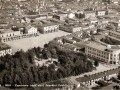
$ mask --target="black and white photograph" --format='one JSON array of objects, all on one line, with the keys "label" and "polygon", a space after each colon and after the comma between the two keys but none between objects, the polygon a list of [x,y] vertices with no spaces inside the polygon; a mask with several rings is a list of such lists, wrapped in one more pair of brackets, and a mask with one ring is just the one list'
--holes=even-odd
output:
[{"label": "black and white photograph", "polygon": [[0,90],[120,90],[120,0],[0,0]]}]

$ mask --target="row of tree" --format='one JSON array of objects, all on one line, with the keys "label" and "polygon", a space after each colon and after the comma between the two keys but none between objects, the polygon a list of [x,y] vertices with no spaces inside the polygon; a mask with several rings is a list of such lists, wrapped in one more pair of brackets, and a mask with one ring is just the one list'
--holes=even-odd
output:
[{"label": "row of tree", "polygon": [[[27,52],[22,51],[17,52],[13,55],[7,55],[3,57],[0,57],[0,83],[5,86],[5,84],[10,84],[14,86],[15,84],[24,85],[28,85],[32,84],[41,83],[53,80],[57,80],[58,79],[67,77],[73,75],[77,75],[86,72],[91,71],[93,68],[92,63],[89,61],[87,61],[87,57],[83,54],[73,52],[63,51],[56,47],[49,45],[46,44],[42,50],[40,47],[35,47],[33,48],[28,50]],[[43,65],[44,66],[36,66],[35,63],[34,58],[36,57],[40,59],[41,58],[47,59],[48,58],[54,58],[58,59],[58,62],[54,61],[54,63],[49,65],[48,67]]]}]

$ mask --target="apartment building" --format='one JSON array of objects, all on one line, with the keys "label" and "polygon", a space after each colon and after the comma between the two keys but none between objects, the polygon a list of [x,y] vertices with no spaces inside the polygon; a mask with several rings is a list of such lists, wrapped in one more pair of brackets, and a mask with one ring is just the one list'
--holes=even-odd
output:
[{"label": "apartment building", "polygon": [[119,64],[120,62],[120,46],[118,45],[111,45],[105,46],[99,43],[95,42],[88,42],[85,47],[85,54],[89,56],[97,59],[103,62],[108,63],[115,64]]}]

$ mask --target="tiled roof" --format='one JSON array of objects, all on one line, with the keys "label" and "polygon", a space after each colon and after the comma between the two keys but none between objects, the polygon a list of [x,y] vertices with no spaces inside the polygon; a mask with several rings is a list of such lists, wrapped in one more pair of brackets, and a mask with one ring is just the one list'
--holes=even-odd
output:
[{"label": "tiled roof", "polygon": [[103,45],[102,45],[99,43],[92,41],[87,44],[85,45],[89,47],[91,47],[102,51],[106,51],[105,50],[107,47]]},{"label": "tiled roof", "polygon": [[75,80],[78,80],[80,82],[85,82],[90,81],[96,79],[102,78],[102,77],[111,75],[119,72],[120,68],[115,68],[117,69],[113,69],[102,72],[90,75],[86,75],[83,77],[78,78]]},{"label": "tiled roof", "polygon": [[2,31],[1,30],[0,34],[6,33],[15,32],[13,30],[7,29]]}]

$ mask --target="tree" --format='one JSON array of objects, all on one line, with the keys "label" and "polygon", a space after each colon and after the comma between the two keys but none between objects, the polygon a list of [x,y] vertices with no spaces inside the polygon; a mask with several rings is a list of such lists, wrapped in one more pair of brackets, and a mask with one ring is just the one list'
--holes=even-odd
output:
[{"label": "tree", "polygon": [[100,65],[99,64],[98,60],[96,60],[95,59],[94,64],[96,67]]},{"label": "tree", "polygon": [[[37,47],[28,50],[27,52],[21,51],[16,52],[14,55],[7,55],[3,57],[0,57],[0,65],[1,69],[0,78],[0,83],[3,85],[7,84],[11,84],[13,85],[17,83],[17,84],[24,85],[28,85],[37,83],[41,83],[53,80],[57,80],[58,79],[67,77],[73,75],[77,75],[86,72],[91,71],[93,67],[92,63],[89,61],[87,61],[87,59],[86,55],[79,53],[71,52],[63,50],[60,50],[56,48],[53,46],[48,45],[41,52],[41,48],[35,48]],[[42,66],[35,66],[34,63],[34,56],[38,55],[36,54],[42,54],[42,56],[46,59],[51,58],[52,55],[54,55],[58,56],[58,62],[54,61],[54,63],[48,66],[48,67],[44,65]],[[57,69],[56,71],[56,67],[57,65]],[[97,64],[98,66],[98,61]],[[119,75],[120,77],[120,74]]]},{"label": "tree", "polygon": [[47,48],[48,46],[48,44],[44,44],[44,48]]},{"label": "tree", "polygon": [[120,70],[118,73],[118,79],[120,79]]},{"label": "tree", "polygon": [[43,58],[47,59],[50,58],[51,58],[51,54],[50,51],[46,50],[48,49],[43,49],[42,52]]},{"label": "tree", "polygon": [[56,49],[54,48],[50,48],[51,57],[54,58],[59,58],[57,56]]},{"label": "tree", "polygon": [[113,86],[114,90],[120,90],[120,87],[118,85],[114,85],[116,86]]}]

